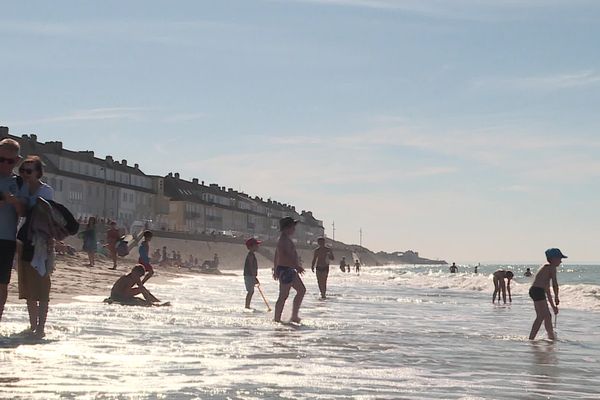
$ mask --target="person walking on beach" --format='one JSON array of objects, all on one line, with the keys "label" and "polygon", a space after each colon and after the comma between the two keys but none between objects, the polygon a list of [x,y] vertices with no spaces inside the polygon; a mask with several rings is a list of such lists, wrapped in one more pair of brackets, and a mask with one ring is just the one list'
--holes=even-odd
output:
[{"label": "person walking on beach", "polygon": [[[552,316],[548,307],[548,302],[552,308],[555,315],[559,313],[558,305],[560,304],[559,295],[559,287],[557,279],[557,269],[561,264],[563,259],[569,258],[556,248],[552,248],[545,252],[547,262],[537,273],[530,289],[529,294],[534,303],[534,307],[536,312],[536,318],[533,323],[529,338],[531,340],[535,339],[543,322],[548,335],[548,339],[554,340],[555,336],[552,324]],[[554,300],[553,298],[550,289],[551,284],[554,292]]]},{"label": "person walking on beach", "polygon": [[112,261],[113,261],[113,267],[108,269],[115,270],[117,269],[117,244],[121,236],[119,230],[115,221],[112,221],[109,228],[106,233],[106,238],[107,248]]},{"label": "person walking on beach", "polygon": [[250,238],[245,242],[246,246],[249,251],[246,258],[244,268],[244,280],[247,293],[245,303],[245,308],[250,310],[250,306],[254,291],[255,286],[260,284],[260,283],[257,277],[258,273],[258,266],[257,259],[255,253],[258,249],[261,242],[254,238]]},{"label": "person walking on beach", "polygon": [[514,273],[511,271],[499,270],[493,273],[494,292],[493,295],[493,303],[495,303],[497,294],[499,304],[500,300],[501,293],[504,304],[506,304],[506,292],[508,291],[509,302],[513,303],[512,302],[510,283],[514,276]]},{"label": "person walking on beach", "polygon": [[[18,253],[18,279],[19,299],[26,300],[30,323],[30,332],[38,338],[43,338],[45,334],[45,326],[48,312],[51,283],[50,271],[46,270],[43,276],[32,265],[35,249],[32,243],[20,232],[18,236],[22,244]],[[41,181],[44,172],[42,160],[36,156],[29,156],[24,160],[19,169],[19,173],[27,189],[27,210],[31,210],[35,205],[39,197],[45,200],[54,200],[54,189]],[[48,250],[54,252],[54,240],[50,239],[48,245]]]},{"label": "person walking on beach", "polygon": [[8,138],[0,141],[0,320],[1,320],[8,293],[8,285],[10,281],[17,244],[16,238],[17,232],[18,218],[24,214],[26,199],[26,191],[21,178],[14,175],[13,170],[16,164],[21,160],[20,151],[20,145],[14,140]]},{"label": "person walking on beach", "polygon": [[150,253],[149,244],[153,237],[153,233],[147,229],[143,234],[143,240],[138,249],[139,254],[139,258],[138,263],[144,267],[146,273],[142,281],[142,285],[151,278],[154,274],[154,270],[151,264],[149,255]]},{"label": "person walking on beach", "polygon": [[294,242],[292,241],[291,237],[295,232],[297,221],[290,217],[284,217],[279,222],[281,234],[277,246],[274,259],[274,264],[273,275],[274,279],[279,281],[279,296],[275,308],[274,322],[281,322],[281,316],[291,288],[293,287],[296,291],[296,295],[293,301],[293,306],[291,322],[296,323],[300,323],[299,311],[306,289],[300,277],[305,271],[299,264],[299,259]]},{"label": "person walking on beach", "polygon": [[316,267],[316,276],[322,300],[326,299],[327,283],[330,266],[330,261],[334,260],[334,256],[331,248],[325,245],[325,238],[319,237],[317,241],[319,247],[315,249],[311,267],[312,272],[315,273],[315,265]]},{"label": "person walking on beach", "polygon": [[86,228],[80,235],[83,240],[83,250],[87,253],[89,262],[89,267],[95,267],[95,257],[97,250],[96,217],[90,217],[87,224]]},{"label": "person walking on beach", "polygon": [[357,275],[360,275],[361,264],[359,259],[356,259],[355,264],[355,271]]}]

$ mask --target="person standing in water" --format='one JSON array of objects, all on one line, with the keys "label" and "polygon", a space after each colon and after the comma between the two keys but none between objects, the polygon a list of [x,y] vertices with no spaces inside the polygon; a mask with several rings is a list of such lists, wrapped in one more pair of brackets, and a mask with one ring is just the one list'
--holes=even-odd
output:
[{"label": "person standing in water", "polygon": [[493,304],[498,296],[498,304],[500,301],[500,297],[501,293],[504,304],[506,304],[506,292],[508,291],[509,302],[513,303],[512,302],[511,290],[510,285],[511,281],[514,277],[514,273],[511,271],[497,270],[493,275],[494,290],[493,297]]},{"label": "person standing in water", "polygon": [[319,247],[315,249],[311,267],[312,272],[315,273],[315,264],[316,266],[316,275],[319,288],[321,295],[321,299],[326,299],[327,283],[330,266],[330,261],[334,260],[334,256],[331,248],[325,245],[325,238],[321,237],[317,240]]},{"label": "person standing in water", "polygon": [[355,270],[356,274],[360,275],[361,264],[359,259],[356,259],[355,264]]},{"label": "person standing in water", "polygon": [[279,296],[275,308],[274,322],[281,322],[281,316],[291,288],[295,289],[297,293],[293,301],[293,308],[291,322],[300,323],[299,311],[306,289],[300,277],[305,271],[299,264],[299,259],[295,245],[291,238],[295,232],[297,221],[290,217],[284,217],[279,222],[281,234],[277,246],[274,258],[274,262],[273,275],[274,279],[279,281]]},{"label": "person standing in water", "polygon": [[531,277],[533,275],[530,268],[527,268],[525,273],[524,274],[525,277]]},{"label": "person standing in water", "polygon": [[458,272],[458,268],[454,262],[450,268],[450,273],[456,273]]},{"label": "person standing in water", "polygon": [[341,261],[340,262],[340,268],[341,272],[345,273],[346,271],[347,266],[346,257],[342,257]]},{"label": "person standing in water", "polygon": [[[529,338],[530,340],[534,340],[543,322],[550,340],[554,340],[555,336],[552,324],[552,316],[548,307],[548,302],[552,308],[555,315],[559,313],[558,305],[560,304],[559,295],[559,287],[557,279],[557,269],[561,264],[563,259],[569,258],[556,248],[552,248],[545,252],[546,258],[548,263],[541,267],[537,273],[530,289],[529,294],[534,303],[536,314],[536,318],[533,323]],[[553,298],[550,289],[551,283],[554,294],[554,300]]]},{"label": "person standing in water", "polygon": [[258,266],[257,259],[255,253],[259,248],[261,242],[254,238],[250,238],[245,243],[248,250],[249,251],[246,258],[244,268],[244,280],[247,293],[245,301],[245,308],[250,309],[251,302],[254,292],[255,285],[259,285],[259,281],[257,277],[258,273]]},{"label": "person standing in water", "polygon": [[[30,323],[30,331],[38,338],[43,338],[45,334],[45,326],[48,312],[51,283],[50,273],[47,269],[43,277],[32,265],[35,249],[32,243],[25,236],[20,233],[18,238],[23,242],[19,252],[18,277],[19,298],[26,301]],[[39,197],[45,200],[54,200],[54,189],[41,181],[43,174],[43,164],[40,158],[36,156],[29,156],[24,160],[19,169],[19,173],[28,190],[28,199],[27,210],[33,209]],[[50,239],[47,244],[49,251],[54,251],[54,240]]]},{"label": "person standing in water", "polygon": [[143,240],[138,249],[139,255],[138,263],[144,267],[146,273],[142,281],[142,285],[154,275],[154,270],[151,264],[149,255],[150,253],[149,244],[153,237],[152,231],[146,230],[143,234]]}]

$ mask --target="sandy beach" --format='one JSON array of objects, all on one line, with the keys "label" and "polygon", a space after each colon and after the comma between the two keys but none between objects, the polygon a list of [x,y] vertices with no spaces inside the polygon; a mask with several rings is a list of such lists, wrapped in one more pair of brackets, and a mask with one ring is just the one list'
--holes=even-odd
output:
[{"label": "sandy beach", "polygon": [[[108,296],[111,288],[118,277],[129,272],[136,263],[131,259],[121,259],[117,270],[109,270],[113,263],[105,257],[99,255],[94,268],[87,267],[87,256],[83,253],[79,252],[72,256],[66,255],[57,257],[57,263],[52,278],[51,303],[56,304],[71,302],[74,297],[83,295]],[[173,267],[156,267],[154,276],[149,282],[150,286],[164,284],[175,278],[194,274],[193,272]],[[16,270],[13,270],[9,291],[8,303],[21,303],[25,301],[18,299],[18,278]]]}]

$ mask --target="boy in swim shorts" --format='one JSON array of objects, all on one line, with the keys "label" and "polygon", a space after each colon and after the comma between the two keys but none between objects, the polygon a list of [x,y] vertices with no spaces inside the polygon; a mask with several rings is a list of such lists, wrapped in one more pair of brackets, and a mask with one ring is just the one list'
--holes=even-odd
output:
[{"label": "boy in swim shorts", "polygon": [[[110,299],[114,301],[127,304],[140,303],[144,305],[152,305],[152,303],[158,301],[144,286],[141,279],[145,274],[145,266],[139,265],[134,266],[130,273],[121,277],[116,281],[111,290]],[[144,301],[136,296],[142,294]]]},{"label": "boy in swim shorts", "polygon": [[[559,297],[559,289],[557,279],[557,267],[561,264],[563,259],[567,258],[558,248],[553,248],[546,251],[546,256],[548,263],[541,267],[537,273],[530,289],[529,294],[533,301],[536,313],[536,318],[533,324],[529,338],[530,340],[534,340],[543,322],[550,341],[555,339],[552,323],[552,316],[548,307],[548,302],[552,308],[555,315],[559,313],[558,305],[560,304]],[[554,301],[550,289],[550,284],[551,280],[554,293]]]},{"label": "boy in swim shorts", "polygon": [[311,267],[312,272],[315,272],[315,265],[316,267],[316,275],[319,288],[321,295],[321,299],[326,299],[327,283],[330,266],[330,261],[334,260],[334,256],[331,248],[326,246],[324,237],[320,237],[317,241],[319,247],[315,249]]},{"label": "boy in swim shorts", "polygon": [[275,308],[274,322],[281,322],[281,315],[290,291],[292,287],[296,290],[296,295],[293,302],[293,308],[291,322],[300,323],[299,311],[306,289],[299,275],[303,274],[304,270],[299,264],[299,259],[294,242],[292,241],[291,237],[295,232],[296,224],[299,222],[290,217],[286,217],[279,220],[281,234],[277,246],[274,259],[273,278],[279,281],[279,296]]},{"label": "boy in swim shorts", "polygon": [[245,306],[246,309],[250,309],[251,302],[254,292],[254,287],[259,284],[257,277],[258,272],[258,268],[257,259],[255,253],[258,249],[261,242],[254,238],[251,238],[246,241],[246,247],[248,248],[249,252],[246,258],[244,268],[244,277],[245,285],[247,293],[246,297]]},{"label": "boy in swim shorts", "polygon": [[142,242],[139,247],[139,258],[138,263],[144,267],[146,274],[141,284],[143,284],[148,280],[154,275],[154,271],[152,266],[150,262],[150,255],[149,244],[153,237],[153,233],[147,229],[143,235],[144,238]]},{"label": "boy in swim shorts", "polygon": [[506,304],[506,293],[508,289],[509,302],[512,303],[512,299],[510,285],[511,281],[514,277],[514,273],[511,271],[497,270],[493,275],[494,290],[493,297],[493,304],[495,302],[497,294],[499,304],[500,300],[500,295],[502,294],[504,304]]}]

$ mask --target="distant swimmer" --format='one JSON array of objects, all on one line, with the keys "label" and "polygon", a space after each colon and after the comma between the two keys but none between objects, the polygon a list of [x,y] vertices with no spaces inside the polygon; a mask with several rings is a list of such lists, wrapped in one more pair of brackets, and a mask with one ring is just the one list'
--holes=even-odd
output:
[{"label": "distant swimmer", "polygon": [[454,262],[450,268],[450,273],[456,273],[458,272],[458,268]]},{"label": "distant swimmer", "polygon": [[531,277],[533,275],[530,268],[527,268],[525,273],[524,274],[525,277]]},{"label": "distant swimmer", "polygon": [[293,306],[291,322],[300,324],[299,311],[306,289],[299,275],[304,274],[304,269],[300,266],[298,254],[294,243],[291,237],[295,232],[297,221],[290,217],[284,217],[279,222],[281,234],[278,242],[274,258],[274,262],[273,275],[274,279],[279,281],[279,296],[275,308],[275,313],[274,318],[275,322],[281,322],[281,316],[291,288],[293,287],[296,291],[296,295],[293,301]]},{"label": "distant swimmer", "polygon": [[478,269],[480,265],[479,263],[478,265],[474,267],[474,274],[478,274]]},{"label": "distant swimmer", "polygon": [[[144,286],[141,279],[146,273],[144,266],[137,264],[139,265],[134,266],[130,273],[121,277],[116,281],[111,290],[110,300],[118,303],[130,305],[145,305],[149,306],[160,301],[150,293]],[[143,298],[136,297],[141,294]]]},{"label": "distant swimmer", "polygon": [[[552,317],[548,305],[548,301],[556,316],[559,312],[558,305],[560,304],[559,295],[559,287],[557,279],[557,267],[561,265],[563,259],[568,258],[559,249],[554,248],[546,251],[545,253],[548,263],[541,267],[537,273],[530,289],[529,294],[533,301],[536,313],[536,318],[533,324],[529,338],[534,341],[543,321],[550,340],[554,340],[555,338],[552,322]],[[554,294],[554,301],[550,289],[550,288],[551,281]]]},{"label": "distant swimmer", "polygon": [[316,267],[316,275],[321,297],[321,299],[326,299],[327,283],[330,265],[330,261],[334,260],[334,256],[331,248],[326,246],[325,242],[325,238],[321,237],[317,241],[319,247],[315,249],[311,267],[312,272],[315,272],[315,265]]},{"label": "distant swimmer", "polygon": [[245,308],[250,309],[251,302],[254,292],[254,287],[260,283],[257,277],[258,273],[258,266],[257,259],[255,253],[259,248],[261,242],[254,238],[250,238],[245,243],[248,250],[249,251],[246,258],[244,268],[244,278],[245,286],[247,293],[245,301]]},{"label": "distant swimmer", "polygon": [[341,261],[340,262],[340,268],[341,272],[346,272],[346,269],[348,265],[346,261],[346,257],[342,257]]},{"label": "distant swimmer", "polygon": [[355,270],[356,274],[360,274],[361,264],[359,260],[357,259],[355,262]]},{"label": "distant swimmer", "polygon": [[500,301],[500,297],[501,293],[504,304],[506,304],[506,292],[508,291],[509,302],[513,303],[512,302],[511,290],[510,285],[511,281],[514,277],[514,273],[512,271],[498,270],[493,275],[494,290],[493,297],[493,304],[498,296],[498,304]]}]

